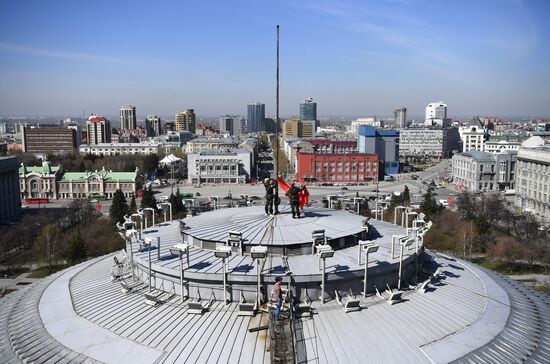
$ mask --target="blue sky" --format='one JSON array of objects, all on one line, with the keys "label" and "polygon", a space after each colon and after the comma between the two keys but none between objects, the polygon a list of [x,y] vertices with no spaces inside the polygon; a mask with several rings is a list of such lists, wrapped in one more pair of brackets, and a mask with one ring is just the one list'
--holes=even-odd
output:
[{"label": "blue sky", "polygon": [[388,115],[397,106],[406,105],[411,115],[422,115],[426,103],[443,100],[449,105],[449,115],[457,117],[477,114],[550,116],[550,25],[546,18],[550,12],[550,0],[463,0],[291,1],[70,1],[0,1],[0,115],[80,115],[83,111],[115,116],[122,104],[136,104],[138,115],[168,115],[192,107],[200,115],[245,114],[247,102],[264,101],[268,115],[275,112],[275,24],[281,25],[281,115],[297,114],[300,100],[311,96],[317,101],[319,115]]}]

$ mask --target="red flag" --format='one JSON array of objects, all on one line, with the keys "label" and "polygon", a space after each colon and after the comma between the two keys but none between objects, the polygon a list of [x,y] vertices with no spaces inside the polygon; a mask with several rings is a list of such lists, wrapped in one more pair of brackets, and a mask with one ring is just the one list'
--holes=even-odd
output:
[{"label": "red flag", "polygon": [[98,201],[98,202],[96,206],[97,210],[100,211],[103,206],[101,202],[102,201]]},{"label": "red flag", "polygon": [[309,198],[309,193],[306,186],[304,184],[303,186],[303,190],[299,192],[299,207],[302,208],[306,205],[308,204]]},{"label": "red flag", "polygon": [[290,187],[289,186],[280,176],[277,176],[277,180],[280,186],[283,190],[286,193]]}]

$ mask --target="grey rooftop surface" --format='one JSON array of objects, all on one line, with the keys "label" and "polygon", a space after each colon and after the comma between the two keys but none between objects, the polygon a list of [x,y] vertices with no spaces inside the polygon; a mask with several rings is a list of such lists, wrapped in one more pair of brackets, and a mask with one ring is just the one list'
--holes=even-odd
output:
[{"label": "grey rooftop surface", "polygon": [[[0,300],[0,355],[3,363],[35,362],[40,363],[75,363],[79,362],[132,363],[269,363],[268,344],[265,331],[249,332],[248,328],[263,325],[267,320],[265,314],[248,317],[237,316],[237,305],[218,302],[203,316],[186,314],[187,305],[179,303],[178,295],[157,307],[144,305],[142,292],[123,294],[119,283],[110,281],[111,255],[81,264],[42,280]],[[548,363],[550,359],[550,316],[549,297],[511,280],[473,265],[437,254],[435,260],[440,266],[440,277],[428,292],[405,291],[405,301],[391,306],[372,297],[362,300],[363,310],[346,314],[335,300],[322,304],[314,302],[315,315],[296,320],[296,351],[299,363],[442,363],[451,362],[498,363],[519,362]]]},{"label": "grey rooftop surface", "polygon": [[184,220],[189,229],[188,234],[196,238],[208,241],[225,241],[229,230],[242,232],[245,243],[250,244],[279,245],[286,245],[309,242],[312,240],[312,230],[325,230],[326,235],[331,239],[357,234],[363,232],[362,222],[365,218],[345,211],[316,208],[308,208],[300,219],[292,219],[289,205],[280,205],[281,214],[274,216],[265,216],[263,206],[257,206],[235,209],[222,209],[204,213]]}]

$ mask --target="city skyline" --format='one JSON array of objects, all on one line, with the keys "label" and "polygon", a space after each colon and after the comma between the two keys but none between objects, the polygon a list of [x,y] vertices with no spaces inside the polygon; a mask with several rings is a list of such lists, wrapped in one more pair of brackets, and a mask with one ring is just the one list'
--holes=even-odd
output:
[{"label": "city skyline", "polygon": [[[11,2],[0,4],[0,19],[5,26],[0,38],[0,115],[81,115],[82,111],[112,116],[124,104],[136,105],[138,116],[150,114],[169,115],[191,108],[201,115],[245,114],[247,104],[257,101],[265,103],[266,115],[274,115],[275,93],[275,24],[281,24],[281,115],[298,115],[301,100],[312,96],[318,105],[318,115],[391,115],[395,107],[406,106],[410,116],[420,116],[428,103],[441,100],[449,105],[449,117],[481,114],[550,117],[546,87],[550,79],[548,64],[550,27],[543,22],[550,6],[546,1],[490,0],[454,3],[436,6],[431,2],[385,0],[368,2],[302,2],[274,1],[258,4],[247,1],[229,5],[219,1],[184,6],[174,2],[160,7],[148,7],[143,3],[119,3],[101,2],[92,4],[64,2],[47,3],[35,1],[20,3]],[[192,13],[181,27],[181,12]],[[153,28],[143,20],[158,19]]]}]

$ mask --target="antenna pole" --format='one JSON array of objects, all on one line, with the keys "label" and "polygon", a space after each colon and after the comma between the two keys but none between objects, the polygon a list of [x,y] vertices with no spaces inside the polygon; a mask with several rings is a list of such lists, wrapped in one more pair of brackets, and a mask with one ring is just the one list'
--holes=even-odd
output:
[{"label": "antenna pole", "polygon": [[276,27],[277,38],[276,39],[276,176],[280,175],[279,174],[279,129],[280,125],[279,124],[279,24]]},{"label": "antenna pole", "polygon": [[[275,165],[275,177],[278,178],[279,174],[279,24],[276,27],[276,143],[275,154],[276,158]],[[278,209],[279,203],[279,194],[278,181],[277,181],[274,198],[274,213],[277,214],[279,213]]]}]

